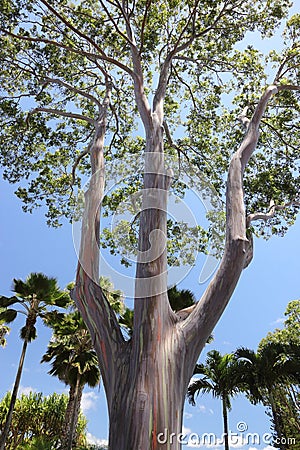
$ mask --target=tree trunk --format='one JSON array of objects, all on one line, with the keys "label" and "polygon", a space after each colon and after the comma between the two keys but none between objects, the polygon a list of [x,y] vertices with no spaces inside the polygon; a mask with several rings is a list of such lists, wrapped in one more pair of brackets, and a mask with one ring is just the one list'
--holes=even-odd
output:
[{"label": "tree trunk", "polygon": [[79,409],[81,396],[82,396],[82,391],[83,387],[81,386],[80,385],[80,381],[81,377],[78,373],[74,392],[74,398],[73,409],[71,417],[70,429],[69,433],[68,440],[67,450],[72,450],[73,443],[75,436],[76,428],[78,420]]},{"label": "tree trunk", "polygon": [[104,188],[104,166],[103,145],[105,129],[105,116],[96,136],[91,153],[93,177],[87,192],[82,228],[81,247],[75,287],[72,295],[89,329],[99,361],[108,404],[109,416],[109,450],[180,450],[182,438],[182,411],[188,384],[200,353],[229,300],[235,288],[245,264],[249,242],[246,235],[246,218],[243,193],[243,173],[249,159],[256,146],[259,134],[259,124],[268,100],[277,89],[269,87],[258,104],[244,140],[232,159],[228,174],[226,202],[226,218],[227,228],[225,250],[219,269],[198,304],[187,318],[181,319],[171,311],[167,295],[166,223],[167,195],[170,179],[164,168],[163,149],[163,101],[167,71],[162,72],[154,100],[155,107],[152,113],[145,98],[142,75],[137,53],[132,43],[136,100],[146,131],[145,165],[143,198],[140,216],[139,249],[136,275],[133,336],[129,341],[125,341],[114,313],[98,282],[99,250],[98,246],[99,210]]},{"label": "tree trunk", "polygon": [[5,425],[1,435],[0,442],[0,450],[4,450],[6,441],[8,436],[10,427],[11,425],[13,412],[15,405],[16,401],[22,373],[25,357],[26,352],[28,343],[27,339],[25,339],[23,345],[20,359],[17,373],[12,393],[11,398],[9,409],[6,419]]},{"label": "tree trunk", "polygon": [[[170,323],[163,326],[158,315],[153,315],[151,319],[151,327],[141,333],[140,347],[136,354],[133,345],[125,363],[119,358],[119,376],[116,376],[116,385],[109,388],[108,402],[110,422],[109,437],[109,448],[113,450],[125,450],[140,449],[147,450],[164,449],[177,450],[181,449],[182,415],[185,395],[190,377],[186,370],[190,363],[185,358],[186,353],[185,342],[177,328]],[[159,334],[153,334],[151,329],[156,321],[160,323],[160,330]]]},{"label": "tree trunk", "polygon": [[228,415],[226,403],[226,400],[223,396],[222,399],[222,411],[223,415],[224,433],[224,446],[225,450],[229,450],[229,445],[228,426]]},{"label": "tree trunk", "polygon": [[70,386],[68,404],[66,409],[64,422],[61,437],[61,450],[71,450],[75,440],[76,436],[76,428],[77,426],[81,400],[83,388],[80,384],[80,378],[79,376],[76,385]]},{"label": "tree trunk", "polygon": [[279,440],[279,445],[281,450],[286,450],[286,445],[284,444],[285,440],[283,435],[282,433],[279,415],[278,416],[276,404],[273,394],[272,389],[269,389],[269,398],[273,419],[275,432],[276,432],[278,440]]}]

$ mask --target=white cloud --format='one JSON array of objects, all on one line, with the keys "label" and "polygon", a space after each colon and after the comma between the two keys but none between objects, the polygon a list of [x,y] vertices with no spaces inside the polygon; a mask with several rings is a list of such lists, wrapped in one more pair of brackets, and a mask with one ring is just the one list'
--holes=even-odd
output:
[{"label": "white cloud", "polygon": [[30,386],[26,386],[26,387],[21,385],[19,388],[18,392],[18,396],[19,398],[22,394],[27,395],[29,395],[31,391],[32,392],[36,392],[38,391],[34,388]]},{"label": "white cloud", "polygon": [[208,413],[212,415],[214,414],[214,412],[211,408],[207,408],[205,405],[201,404],[197,406],[199,407],[198,408],[200,412],[204,413]]},{"label": "white cloud", "polygon": [[193,414],[185,412],[184,413],[184,418],[187,419],[191,419],[193,416]]},{"label": "white cloud", "polygon": [[184,426],[182,428],[182,433],[185,435],[187,435],[191,433],[191,429]]},{"label": "white cloud", "polygon": [[276,320],[271,323],[271,325],[281,324],[285,322],[285,318],[277,318]]},{"label": "white cloud", "polygon": [[269,444],[266,448],[265,446],[263,450],[277,450],[275,448],[270,445]]},{"label": "white cloud", "polygon": [[90,392],[84,392],[82,396],[81,404],[81,408],[84,414],[89,410],[91,409],[95,409],[96,407],[96,403],[98,399],[98,397],[96,393],[92,391]]},{"label": "white cloud", "polygon": [[107,447],[108,445],[108,440],[106,439],[101,439],[94,436],[91,433],[87,432],[87,440],[89,444],[93,445],[97,445]]}]

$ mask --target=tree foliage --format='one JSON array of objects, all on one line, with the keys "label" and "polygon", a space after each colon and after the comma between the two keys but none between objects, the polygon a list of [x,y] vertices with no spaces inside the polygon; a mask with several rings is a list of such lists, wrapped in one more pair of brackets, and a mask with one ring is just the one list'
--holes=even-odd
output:
[{"label": "tree foliage", "polygon": [[[280,430],[285,439],[288,443],[288,437],[295,437],[295,443],[293,443],[291,448],[297,450],[300,446],[299,442],[300,436],[300,378],[298,378],[298,382],[292,381],[283,385],[276,385],[274,392],[274,400],[278,413],[280,425]],[[271,343],[282,344],[288,347],[291,345],[299,345],[300,309],[300,300],[294,300],[288,303],[285,313],[285,319],[283,328],[278,328],[273,331],[268,333],[266,337],[262,339],[259,345],[259,351],[262,350]],[[274,433],[277,438],[279,437],[275,427]],[[271,414],[271,419],[274,425],[274,421]]]},{"label": "tree foliage", "polygon": [[[260,402],[269,408],[269,414],[273,423],[274,439],[274,445],[279,442],[279,448],[288,448],[289,437],[294,437],[294,435],[290,436],[286,433],[291,425],[297,424],[298,420],[294,415],[291,407],[296,405],[294,404],[295,396],[287,396],[290,387],[294,392],[299,389],[300,381],[300,344],[273,342],[264,343],[256,354],[253,350],[245,348],[238,348],[235,354],[240,364],[240,373],[244,386],[245,391],[249,393],[249,399],[255,404]],[[299,432],[297,425],[295,431],[297,436]],[[299,411],[295,413],[299,416]]]},{"label": "tree foliage", "polygon": [[4,449],[11,424],[13,412],[20,383],[28,343],[37,338],[36,322],[38,318],[46,319],[49,312],[48,308],[55,306],[60,307],[65,306],[71,301],[68,293],[60,290],[58,286],[55,278],[48,277],[41,273],[31,273],[25,281],[18,279],[14,279],[13,284],[13,289],[16,295],[11,298],[0,296],[0,306],[3,310],[0,314],[0,321],[8,323],[13,322],[20,310],[8,307],[15,305],[21,305],[26,319],[25,324],[20,331],[20,337],[23,341],[22,349],[15,380],[12,392],[10,405],[7,414],[5,425],[2,430],[0,441],[0,449]]},{"label": "tree foliage", "polygon": [[[16,401],[15,410],[7,443],[6,448],[10,450],[18,448],[18,449],[29,448],[36,448],[37,440],[43,440],[44,449],[58,448],[63,427],[65,411],[67,406],[67,395],[63,394],[60,395],[55,393],[48,396],[43,396],[43,394],[31,392],[29,395],[22,394]],[[0,401],[0,419],[1,429],[3,428],[10,401],[10,392]],[[78,439],[78,444],[85,444],[86,420],[81,412],[79,419],[77,431]]]},{"label": "tree foliage", "polygon": [[[224,175],[233,150],[244,134],[235,122],[245,106],[252,112],[266,83],[270,65],[277,68],[276,83],[298,85],[299,43],[299,16],[295,15],[288,23],[284,36],[283,52],[272,51],[266,58],[252,46],[243,45],[243,51],[236,48],[236,43],[242,43],[247,32],[258,30],[263,38],[271,36],[287,12],[288,3],[284,0],[273,2],[207,1],[199,7],[199,2],[126,3],[123,10],[120,3],[83,1],[77,4],[58,1],[51,4],[44,0],[38,2],[14,1],[1,4],[1,78],[2,82],[1,119],[1,163],[4,168],[4,177],[13,183],[22,183],[16,192],[23,202],[25,210],[31,211],[35,206],[46,205],[48,223],[57,225],[62,215],[72,218],[77,191],[90,173],[89,146],[101,104],[106,95],[108,79],[111,95],[105,148],[108,177],[123,183],[103,201],[104,215],[113,212],[123,200],[141,187],[141,155],[146,141],[140,135],[139,118],[134,91],[135,69],[131,53],[131,37],[126,35],[126,10],[129,15],[132,34],[142,62],[145,95],[154,96],[157,76],[163,65],[170,63],[165,101],[165,153],[171,156],[178,179],[178,158],[181,162],[180,172],[193,167],[215,190],[214,194],[224,200]],[[268,212],[272,200],[280,206],[292,201],[298,196],[299,170],[298,164],[299,114],[298,92],[284,91],[273,99],[261,126],[261,135],[256,154],[246,171],[245,186],[247,213]],[[257,232],[282,234],[295,217],[296,206],[278,211],[268,228],[258,226]],[[126,246],[126,241],[118,239],[116,229],[113,243],[107,229],[103,236],[105,246]],[[203,241],[204,249],[207,237],[201,232],[198,241]],[[203,181],[195,179],[194,183],[203,189]],[[173,190],[182,191],[182,185],[174,184]]]}]

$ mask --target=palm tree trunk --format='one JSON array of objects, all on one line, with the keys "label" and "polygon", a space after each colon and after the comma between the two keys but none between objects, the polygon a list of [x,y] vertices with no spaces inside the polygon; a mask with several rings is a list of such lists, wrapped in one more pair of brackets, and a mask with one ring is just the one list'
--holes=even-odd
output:
[{"label": "palm tree trunk", "polygon": [[69,399],[65,414],[65,418],[61,435],[61,450],[71,450],[73,442],[75,438],[75,434],[78,420],[82,395],[83,387],[80,383],[80,376],[79,374],[75,385],[70,385],[69,395]]},{"label": "palm tree trunk", "polygon": [[276,403],[271,389],[269,389],[269,399],[271,407],[273,418],[275,428],[275,432],[276,432],[280,443],[280,447],[278,447],[282,450],[284,450],[287,448],[286,447],[283,443],[284,440],[282,439],[283,437],[280,422],[279,417],[277,412]]},{"label": "palm tree trunk", "polygon": [[14,409],[17,397],[20,381],[23,368],[25,356],[27,348],[28,343],[27,339],[25,339],[23,345],[17,373],[12,393],[11,398],[9,410],[6,419],[5,425],[1,435],[0,442],[0,450],[4,450],[5,449],[5,445],[8,435],[12,420],[13,411]]},{"label": "palm tree trunk", "polygon": [[225,450],[229,450],[229,446],[228,427],[228,415],[226,403],[226,398],[222,396],[222,407],[223,417],[224,431],[223,436],[224,434],[224,446]]},{"label": "palm tree trunk", "polygon": [[67,450],[72,450],[73,441],[75,434],[78,418],[79,409],[78,406],[78,401],[81,396],[82,390],[82,386],[80,386],[80,383],[81,377],[78,373],[74,392],[74,400],[72,413],[69,433],[68,440]]}]

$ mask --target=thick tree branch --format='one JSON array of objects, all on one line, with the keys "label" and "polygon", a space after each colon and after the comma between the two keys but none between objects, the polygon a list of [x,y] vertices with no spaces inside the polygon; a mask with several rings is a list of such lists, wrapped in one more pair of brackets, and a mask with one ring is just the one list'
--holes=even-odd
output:
[{"label": "thick tree branch", "polygon": [[[155,95],[153,101],[153,111],[157,113],[160,121],[163,122],[163,104],[165,96],[168,81],[168,77],[172,61],[174,57],[188,48],[194,41],[196,39],[206,34],[210,31],[214,29],[217,24],[223,16],[227,11],[227,6],[226,1],[221,10],[211,25],[206,28],[200,32],[197,33],[195,29],[195,22],[197,13],[197,9],[200,2],[196,1],[190,14],[173,48],[167,55],[164,62],[161,67],[160,74]],[[193,21],[192,32],[186,41],[182,43],[183,37],[187,30],[190,25],[191,21]]]},{"label": "thick tree branch", "polygon": [[224,253],[218,270],[206,290],[197,306],[187,319],[178,324],[186,335],[186,339],[192,343],[189,347],[192,358],[196,361],[199,353],[205,344],[207,338],[211,333],[215,325],[221,316],[236,286],[245,265],[250,263],[247,259],[249,252],[249,241],[246,234],[246,217],[244,204],[243,177],[245,168],[256,147],[259,136],[259,125],[269,100],[279,90],[273,85],[268,87],[262,96],[248,125],[246,134],[239,148],[234,154],[230,163],[228,174],[226,196],[226,236]]},{"label": "thick tree branch", "polygon": [[116,373],[115,366],[118,352],[124,341],[119,324],[111,307],[99,284],[99,254],[100,220],[101,203],[104,195],[105,179],[104,142],[106,129],[107,111],[110,101],[112,83],[108,82],[106,91],[99,117],[95,124],[95,133],[92,142],[89,147],[92,174],[85,197],[84,210],[81,229],[81,238],[76,283],[72,295],[90,331],[100,363],[103,380],[108,393],[108,387],[115,381],[110,378]]},{"label": "thick tree branch", "polygon": [[129,17],[127,17],[126,24],[126,31],[129,41],[130,41],[130,45],[134,76],[133,77],[135,98],[138,109],[147,135],[152,127],[151,110],[148,100],[145,93],[144,86],[144,81],[142,65],[141,60],[141,56],[138,49],[136,45],[135,38],[133,30],[131,26]]}]

